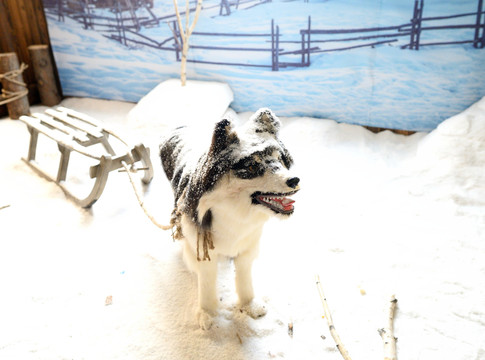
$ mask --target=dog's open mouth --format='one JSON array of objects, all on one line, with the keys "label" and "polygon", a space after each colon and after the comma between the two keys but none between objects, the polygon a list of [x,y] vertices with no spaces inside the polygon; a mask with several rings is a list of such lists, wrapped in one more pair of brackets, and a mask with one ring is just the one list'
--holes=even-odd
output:
[{"label": "dog's open mouth", "polygon": [[253,203],[256,204],[260,204],[269,208],[277,213],[284,214],[292,214],[294,210],[293,204],[295,201],[288,197],[296,193],[297,191],[286,193],[265,193],[257,192],[252,195]]}]

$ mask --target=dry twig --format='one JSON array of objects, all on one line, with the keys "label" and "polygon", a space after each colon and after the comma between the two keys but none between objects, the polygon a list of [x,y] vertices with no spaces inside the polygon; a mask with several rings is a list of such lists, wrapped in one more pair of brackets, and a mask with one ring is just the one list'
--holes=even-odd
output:
[{"label": "dry twig", "polygon": [[397,303],[397,300],[393,294],[390,301],[390,305],[388,315],[388,327],[379,329],[378,332],[382,338],[384,345],[384,360],[397,360],[396,343],[397,338],[394,335],[394,329],[393,324],[395,311]]},{"label": "dry twig", "polygon": [[[181,78],[182,86],[185,86],[186,82],[186,71],[187,55],[189,48],[189,38],[194,30],[196,24],[198,20],[200,12],[202,8],[202,0],[197,0],[196,8],[192,24],[189,23],[190,17],[190,9],[189,0],[186,0],[186,8],[185,31],[183,26],[182,21],[181,15],[178,8],[177,0],[173,0],[174,7],[176,14],[177,21],[182,41],[182,48],[181,71]],[[176,33],[173,37],[177,38]]]},{"label": "dry twig", "polygon": [[335,342],[338,349],[342,356],[346,360],[351,360],[351,358],[343,344],[335,328],[326,299],[325,295],[324,295],[322,286],[320,280],[319,276],[317,274],[316,278],[316,282],[321,299],[324,310],[325,316],[326,317],[330,332]]}]

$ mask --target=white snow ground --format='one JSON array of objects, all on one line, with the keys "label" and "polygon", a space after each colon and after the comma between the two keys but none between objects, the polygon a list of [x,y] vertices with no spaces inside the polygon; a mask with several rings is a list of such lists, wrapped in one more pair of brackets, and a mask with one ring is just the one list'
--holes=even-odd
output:
[{"label": "white snow ground", "polygon": [[[203,332],[195,322],[196,278],[182,264],[179,244],[172,241],[171,236],[152,225],[139,208],[125,174],[111,173],[105,192],[91,210],[81,209],[67,199],[59,188],[34,174],[20,159],[26,155],[29,135],[23,122],[0,119],[0,144],[1,154],[0,207],[10,205],[0,210],[0,359],[252,359],[341,359],[326,325],[314,275],[320,275],[337,330],[353,359],[382,359],[382,342],[376,330],[385,325],[389,297],[394,293],[399,300],[395,324],[399,359],[485,359],[485,98],[466,111],[446,121],[434,131],[406,137],[389,132],[374,134],[361,127],[314,118],[283,118],[282,136],[295,159],[295,173],[301,178],[302,190],[296,197],[296,213],[287,221],[270,220],[265,229],[260,256],[254,268],[255,287],[270,311],[263,319],[254,320],[236,311],[231,262],[221,263],[219,289],[221,310],[212,330]],[[153,146],[164,126],[135,126],[126,120],[133,103],[70,97],[61,104],[101,119],[126,134]],[[160,221],[168,221],[173,197],[156,155],[156,148],[151,148],[156,177],[145,191],[146,203]],[[287,333],[290,321],[295,329],[292,337]],[[110,295],[113,303],[104,304]],[[239,114],[243,120],[250,114]],[[43,111],[38,105],[32,110]]]}]

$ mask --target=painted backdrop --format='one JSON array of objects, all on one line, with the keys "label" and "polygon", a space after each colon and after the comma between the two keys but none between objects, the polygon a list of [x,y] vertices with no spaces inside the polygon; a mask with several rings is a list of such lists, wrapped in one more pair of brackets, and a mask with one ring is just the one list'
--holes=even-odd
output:
[{"label": "painted backdrop", "polygon": [[[204,0],[202,12],[191,40],[187,77],[194,79],[224,81],[234,90],[235,99],[231,106],[235,111],[252,111],[260,107],[271,107],[279,116],[307,116],[328,118],[347,123],[407,130],[431,130],[445,119],[463,110],[485,95],[484,67],[485,52],[483,0]],[[51,40],[64,94],[70,96],[96,97],[136,102],[159,83],[167,79],[179,76],[180,60],[178,31],[171,0],[44,0]],[[185,9],[185,1],[180,1],[181,8]]]}]

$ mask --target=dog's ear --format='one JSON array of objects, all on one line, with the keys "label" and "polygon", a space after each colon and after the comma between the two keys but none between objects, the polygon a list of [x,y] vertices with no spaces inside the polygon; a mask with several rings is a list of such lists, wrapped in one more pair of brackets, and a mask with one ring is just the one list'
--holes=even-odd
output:
[{"label": "dog's ear", "polygon": [[210,153],[214,154],[218,154],[232,144],[238,143],[239,141],[237,135],[233,130],[232,123],[227,119],[223,119],[217,123],[214,130],[211,144],[210,149]]},{"label": "dog's ear", "polygon": [[[212,190],[217,182],[230,168],[232,160],[231,151],[224,151],[232,145],[239,143],[239,139],[233,130],[231,122],[226,119],[222,119],[215,126],[209,151],[199,159],[198,167],[187,181],[183,203],[184,211],[190,215],[193,222],[199,223],[197,211],[199,201],[203,194]],[[202,220],[202,228],[207,227],[212,221],[212,214],[207,212]]]},{"label": "dog's ear", "polygon": [[268,133],[275,136],[277,135],[281,125],[279,120],[273,113],[270,109],[266,108],[262,108],[257,111],[252,117],[252,121],[253,121],[256,133]]}]

